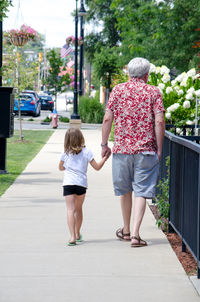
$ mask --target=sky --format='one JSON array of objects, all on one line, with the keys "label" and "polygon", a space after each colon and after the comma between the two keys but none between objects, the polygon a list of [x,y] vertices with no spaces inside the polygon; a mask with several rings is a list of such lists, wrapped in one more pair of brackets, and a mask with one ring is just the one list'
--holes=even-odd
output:
[{"label": "sky", "polygon": [[[76,2],[75,0],[13,0],[13,7],[9,7],[8,18],[3,19],[3,30],[19,29],[22,24],[29,25],[40,33],[46,35],[46,47],[62,47],[65,43],[65,38],[71,35],[75,35],[75,28],[74,19],[71,15],[74,10],[75,10]],[[78,1],[78,9],[80,4],[80,1]]]}]

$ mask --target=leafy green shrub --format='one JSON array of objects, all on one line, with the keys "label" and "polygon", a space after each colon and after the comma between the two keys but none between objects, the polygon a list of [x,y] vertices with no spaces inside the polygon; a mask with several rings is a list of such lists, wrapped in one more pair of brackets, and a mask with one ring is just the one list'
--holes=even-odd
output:
[{"label": "leafy green shrub", "polygon": [[159,193],[157,194],[155,199],[157,207],[159,212],[159,216],[156,222],[156,223],[160,229],[161,228],[164,227],[165,231],[167,231],[168,226],[169,208],[170,210],[169,199],[169,186],[170,166],[170,159],[169,155],[166,159],[167,173],[167,177],[160,180],[157,186]]},{"label": "leafy green shrub", "polygon": [[48,116],[42,121],[45,122],[51,122],[51,118],[48,117]]},{"label": "leafy green shrub", "polygon": [[60,116],[59,119],[60,122],[69,123],[69,118],[67,117]]},{"label": "leafy green shrub", "polygon": [[86,96],[82,96],[81,98],[80,96],[79,107],[79,112],[82,122],[89,123],[102,123],[105,111],[104,107],[97,98],[93,98]]}]

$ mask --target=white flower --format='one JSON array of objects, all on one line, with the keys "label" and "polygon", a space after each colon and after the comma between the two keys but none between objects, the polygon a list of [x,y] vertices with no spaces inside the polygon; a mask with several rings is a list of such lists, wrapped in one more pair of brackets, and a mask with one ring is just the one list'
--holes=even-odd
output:
[{"label": "white flower", "polygon": [[194,77],[193,75],[193,80],[196,80],[194,79],[200,78],[200,73],[196,74]]},{"label": "white flower", "polygon": [[200,97],[200,89],[198,90],[197,90],[194,92],[197,97]]},{"label": "white flower", "polygon": [[158,87],[162,90],[165,88],[165,84],[161,83],[159,83]]},{"label": "white flower", "polygon": [[160,74],[163,75],[166,73],[169,74],[170,71],[166,66],[162,65],[160,69]]},{"label": "white flower", "polygon": [[195,90],[194,87],[192,87],[186,91],[188,92],[186,93],[192,93],[193,94]]},{"label": "white flower", "polygon": [[183,106],[185,108],[190,108],[190,101],[184,101]]},{"label": "white flower", "polygon": [[167,87],[166,90],[166,94],[168,94],[173,91],[172,87]]},{"label": "white flower", "polygon": [[155,65],[151,63],[150,65],[150,69],[149,73],[156,73],[156,66]]},{"label": "white flower", "polygon": [[182,82],[185,77],[187,76],[186,72],[184,72],[182,73],[175,78],[175,81],[178,82]]},{"label": "white flower", "polygon": [[190,69],[187,73],[188,77],[192,77],[196,75],[196,71],[195,68]]},{"label": "white flower", "polygon": [[177,90],[178,96],[179,96],[183,94],[184,92],[181,88],[178,92]]},{"label": "white flower", "polygon": [[177,93],[180,89],[180,87],[179,86],[175,86],[174,89]]},{"label": "white flower", "polygon": [[186,100],[193,100],[194,98],[193,94],[191,93],[186,94],[186,98],[185,96]]},{"label": "white flower", "polygon": [[180,104],[176,103],[175,102],[172,106],[173,110],[174,111],[179,108]]},{"label": "white flower", "polygon": [[179,108],[180,104],[176,103],[174,103],[174,104],[167,108],[167,112],[173,112]]},{"label": "white flower", "polygon": [[172,86],[175,86],[177,81],[176,80],[172,80],[171,83]]},{"label": "white flower", "polygon": [[168,83],[166,82],[170,81],[170,75],[167,73],[165,73],[162,78],[162,80],[164,83]]},{"label": "white flower", "polygon": [[187,125],[191,125],[194,124],[194,121],[188,120],[186,122]]},{"label": "white flower", "polygon": [[183,131],[182,130],[181,128],[176,128],[176,133],[179,134]]},{"label": "white flower", "polygon": [[161,67],[160,69],[160,67],[156,67],[156,74],[159,74],[160,72]]},{"label": "white flower", "polygon": [[187,87],[187,79],[189,78],[186,77],[181,81],[180,86]]},{"label": "white flower", "polygon": [[166,112],[165,116],[167,119],[171,119],[171,113],[170,112]]}]

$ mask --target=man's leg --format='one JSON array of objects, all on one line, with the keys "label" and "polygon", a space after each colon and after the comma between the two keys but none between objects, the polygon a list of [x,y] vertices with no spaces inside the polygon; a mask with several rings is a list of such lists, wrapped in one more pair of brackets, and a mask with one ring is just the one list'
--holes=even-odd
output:
[{"label": "man's leg", "polygon": [[[140,227],[142,222],[146,207],[146,199],[143,197],[135,197],[134,205],[133,210],[133,227],[132,236],[139,238],[139,233]],[[132,243],[138,242],[137,241],[136,239],[132,239]]]},{"label": "man's leg", "polygon": [[[123,219],[124,222],[123,233],[126,234],[130,233],[130,223],[132,207],[132,192],[130,192],[126,194],[121,196],[120,198],[121,202],[121,206]],[[131,237],[129,236],[125,236],[124,239],[128,239]]]}]

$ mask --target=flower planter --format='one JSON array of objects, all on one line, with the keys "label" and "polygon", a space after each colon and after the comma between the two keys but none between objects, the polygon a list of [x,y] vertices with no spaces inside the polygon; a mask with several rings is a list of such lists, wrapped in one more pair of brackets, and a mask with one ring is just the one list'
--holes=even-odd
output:
[{"label": "flower planter", "polygon": [[19,46],[23,46],[28,42],[29,38],[25,37],[17,36],[15,37],[10,37],[9,40],[12,45]]},{"label": "flower planter", "polygon": [[19,30],[17,29],[12,29],[4,33],[4,35],[11,44],[17,46],[21,47],[25,45],[29,40],[33,40],[37,38],[38,37],[38,33],[32,28],[31,27],[26,25],[22,25]]}]

